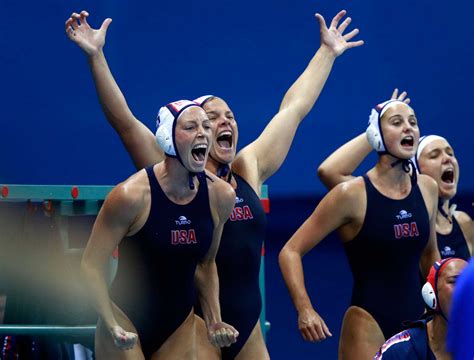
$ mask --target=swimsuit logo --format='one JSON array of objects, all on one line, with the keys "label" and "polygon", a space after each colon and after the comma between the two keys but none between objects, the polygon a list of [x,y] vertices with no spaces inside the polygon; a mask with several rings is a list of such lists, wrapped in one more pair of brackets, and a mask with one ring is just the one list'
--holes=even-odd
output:
[{"label": "swimsuit logo", "polygon": [[247,204],[242,207],[234,207],[234,208],[229,218],[232,221],[240,221],[253,219],[253,216],[250,208]]},{"label": "swimsuit logo", "polygon": [[242,198],[238,198],[240,197],[236,196],[236,200],[235,203],[238,204],[244,202],[244,199]]},{"label": "swimsuit logo", "polygon": [[171,243],[172,245],[185,244],[196,244],[197,242],[196,234],[194,229],[189,229],[191,230],[172,230],[171,233]]},{"label": "swimsuit logo", "polygon": [[177,219],[179,220],[175,220],[176,225],[187,225],[191,224],[191,220],[188,220],[185,216],[181,216]]},{"label": "swimsuit logo", "polygon": [[445,246],[444,249],[441,250],[441,255],[444,257],[448,257],[453,256],[455,255],[455,251],[450,248],[449,246]]},{"label": "swimsuit logo", "polygon": [[419,233],[416,221],[411,223],[395,224],[394,227],[394,234],[396,239],[399,239],[403,237],[412,237],[419,236]]},{"label": "swimsuit logo", "polygon": [[411,218],[412,216],[412,214],[407,212],[406,210],[401,210],[397,216],[396,214],[396,218],[399,220],[405,219],[407,218]]}]

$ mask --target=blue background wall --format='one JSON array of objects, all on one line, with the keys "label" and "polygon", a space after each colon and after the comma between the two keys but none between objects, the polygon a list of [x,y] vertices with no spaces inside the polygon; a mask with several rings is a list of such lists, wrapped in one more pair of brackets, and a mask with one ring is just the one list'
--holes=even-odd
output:
[{"label": "blue background wall", "polygon": [[[272,357],[276,359],[336,358],[337,337],[343,312],[349,301],[351,281],[346,262],[336,238],[324,242],[305,258],[307,277],[309,291],[334,335],[333,339],[317,345],[303,343],[296,329],[296,316],[280,276],[276,260],[279,249],[309,214],[325,190],[315,175],[317,166],[338,146],[364,130],[371,105],[388,98],[394,87],[408,90],[423,134],[436,133],[445,135],[454,147],[462,169],[459,200],[470,213],[474,187],[472,159],[474,60],[474,25],[472,18],[474,2],[467,0],[457,2],[400,0],[396,3],[376,0],[354,1],[221,0],[191,1],[34,1],[0,0],[0,47],[0,88],[1,154],[0,183],[51,184],[114,184],[134,173],[134,168],[118,138],[106,122],[98,103],[86,60],[79,48],[69,41],[64,32],[64,23],[72,11],[89,10],[91,26],[98,27],[104,18],[112,17],[105,50],[111,68],[135,115],[152,129],[159,106],[179,98],[191,98],[210,93],[224,97],[233,109],[239,123],[241,147],[255,139],[276,111],[286,90],[303,70],[319,45],[319,29],[313,14],[320,11],[328,21],[344,7],[362,33],[357,37],[367,42],[363,47],[348,51],[338,59],[321,97],[299,130],[286,162],[269,183],[272,202],[267,243],[267,296],[268,316],[274,325],[268,339]],[[371,156],[364,169],[376,159]]]}]

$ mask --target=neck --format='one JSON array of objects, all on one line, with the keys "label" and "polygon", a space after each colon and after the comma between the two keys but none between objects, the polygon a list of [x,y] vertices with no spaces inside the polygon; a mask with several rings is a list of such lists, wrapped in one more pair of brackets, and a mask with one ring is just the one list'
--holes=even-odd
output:
[{"label": "neck", "polygon": [[410,184],[410,175],[403,170],[401,164],[398,164],[392,168],[392,164],[398,159],[390,155],[382,155],[373,170],[378,179],[384,184],[394,188],[406,189]]},{"label": "neck", "polygon": [[189,175],[190,173],[176,158],[166,157],[164,161],[160,164],[158,164],[158,176],[160,184],[165,192],[174,197],[180,198],[181,197],[189,196],[189,194],[193,192],[189,186]]},{"label": "neck", "polygon": [[447,322],[440,314],[435,314],[432,321],[429,322],[427,327],[428,331],[428,335],[429,345],[433,353],[440,354],[446,353],[446,340],[447,326]]},{"label": "neck", "polygon": [[[219,167],[223,164],[221,163],[216,160],[209,154],[206,164],[206,170],[207,170],[215,175],[217,175]],[[230,169],[231,167],[231,163],[227,164],[228,165]],[[224,180],[227,180],[227,175],[225,178],[223,177]]]}]

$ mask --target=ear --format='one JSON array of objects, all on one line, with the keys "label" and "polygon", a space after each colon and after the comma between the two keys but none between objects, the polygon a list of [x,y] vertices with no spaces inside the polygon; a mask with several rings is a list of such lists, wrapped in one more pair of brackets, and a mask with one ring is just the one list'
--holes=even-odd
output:
[{"label": "ear", "polygon": [[432,283],[426,282],[423,287],[422,290],[422,296],[424,301],[429,308],[435,310],[438,308],[437,300],[434,289],[433,288],[431,284]]}]

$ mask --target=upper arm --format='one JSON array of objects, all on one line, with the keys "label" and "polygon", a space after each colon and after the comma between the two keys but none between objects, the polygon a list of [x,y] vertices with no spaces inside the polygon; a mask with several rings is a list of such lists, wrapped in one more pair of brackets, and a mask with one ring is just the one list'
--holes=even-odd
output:
[{"label": "upper arm", "polygon": [[120,184],[112,190],[106,199],[98,215],[93,227],[91,235],[83,255],[83,263],[99,267],[103,266],[123,238],[128,235],[132,226],[137,218],[142,205],[142,201],[139,195],[131,189],[127,188],[124,184]]},{"label": "upper arm", "polygon": [[[300,227],[291,238],[285,246],[286,249],[299,253],[302,256],[308,252],[329,234],[343,225],[347,224],[354,220],[356,216],[357,209],[360,205],[361,195],[357,185],[352,182],[338,185],[333,189],[323,198],[309,218]],[[344,203],[344,207],[339,205]]]},{"label": "upper arm", "polygon": [[471,217],[466,213],[462,211],[456,211],[455,214],[456,219],[458,222],[463,234],[465,238],[470,251],[471,256],[473,255],[474,247],[474,223]]},{"label": "upper arm", "polygon": [[212,176],[214,182],[209,184],[209,199],[211,207],[211,213],[213,218],[214,226],[211,246],[204,260],[205,261],[212,261],[214,260],[218,250],[224,225],[232,213],[235,203],[236,196],[235,192],[229,184],[222,180],[214,176]]},{"label": "upper arm", "polygon": [[364,132],[340,147],[327,158],[324,161],[318,168],[318,175],[320,179],[328,189],[331,189],[338,184],[350,180],[354,178],[353,173],[364,160],[372,150],[370,145],[367,140],[366,134]]},{"label": "upper arm", "polygon": [[300,121],[295,111],[291,108],[285,108],[276,114],[268,124],[258,138],[253,142],[247,146],[239,153],[240,161],[244,161],[255,169],[255,176],[261,184],[272,175],[280,168],[288,153]]},{"label": "upper arm", "polygon": [[137,169],[138,170],[156,164],[164,160],[164,154],[157,142],[154,135],[151,130],[138,120],[134,118],[127,127],[121,130],[117,130],[127,151],[132,159]]},{"label": "upper arm", "polygon": [[435,181],[431,177],[423,175],[419,175],[419,185],[429,214],[430,226],[430,233],[428,242],[421,256],[420,267],[425,278],[428,274],[429,270],[433,263],[440,259],[439,251],[437,246],[436,227],[436,219],[438,204],[438,187]]}]

